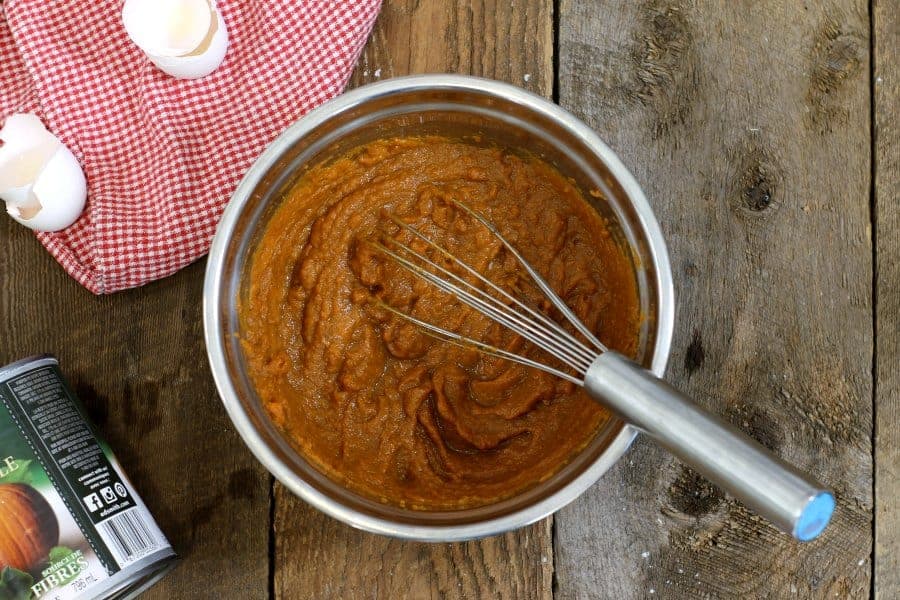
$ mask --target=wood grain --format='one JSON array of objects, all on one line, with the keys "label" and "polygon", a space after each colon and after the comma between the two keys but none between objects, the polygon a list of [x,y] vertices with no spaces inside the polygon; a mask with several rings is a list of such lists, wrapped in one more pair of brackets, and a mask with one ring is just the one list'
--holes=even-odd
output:
[{"label": "wood grain", "polygon": [[[551,520],[501,536],[464,544],[427,544],[403,542],[356,531],[312,509],[277,484],[275,492],[275,597],[282,598],[352,599],[357,598],[551,598],[552,573]],[[552,5],[550,0],[519,0],[514,2],[421,0],[386,2],[352,80],[355,86],[387,77],[426,72],[457,72],[503,79],[548,96],[552,93]]]},{"label": "wood grain", "polygon": [[0,228],[0,364],[38,353],[51,352],[60,359],[61,367],[169,539],[185,561],[142,598],[240,597],[250,599],[267,598],[268,476],[248,452],[232,428],[216,394],[206,363],[202,338],[200,306],[203,263],[197,264],[159,283],[107,297],[94,297],[69,278],[26,229],[3,217]]},{"label": "wood grain", "polygon": [[[900,120],[900,18],[894,1],[872,1],[874,30],[875,214],[869,214],[869,18],[864,0],[795,3],[772,0],[761,11],[721,0],[559,0],[559,100],[588,121],[620,154],[647,192],[669,242],[678,296],[678,322],[669,373],[675,383],[835,489],[841,502],[834,523],[820,541],[798,547],[649,443],[641,441],[597,486],[555,518],[555,554],[551,542],[551,519],[516,533],[468,544],[425,545],[390,540],[352,530],[312,509],[276,485],[245,449],[222,410],[206,366],[200,324],[202,261],[161,282],[109,297],[93,297],[68,278],[24,227],[0,218],[0,364],[39,352],[53,352],[184,562],[143,598],[298,598],[596,598],[867,597],[872,573],[872,350],[875,346],[875,596],[886,600],[900,596],[900,378],[896,366],[900,357]],[[504,79],[548,96],[553,92],[553,2],[549,0],[388,0],[354,77],[352,85],[417,72],[460,72]],[[873,339],[871,218],[875,225],[877,337]]]},{"label": "wood grain", "polygon": [[900,112],[900,16],[896,2],[882,1],[873,2],[874,46],[875,195],[877,256],[876,319],[876,355],[875,492],[875,597],[881,600],[900,597],[900,369],[900,236]]},{"label": "wood grain", "polygon": [[297,598],[302,592],[303,597],[329,599],[382,598],[386,599],[465,598],[549,598],[552,573],[552,551],[549,519],[517,532],[469,543],[441,544],[414,543],[390,539],[354,530],[303,504],[278,484],[276,488],[276,578],[275,597],[280,598]]},{"label": "wood grain", "polygon": [[518,0],[502,2],[498,0],[385,0],[381,13],[351,81],[353,87],[390,77],[423,73],[456,73],[480,76],[507,81],[548,97],[552,94],[553,78],[553,0]]},{"label": "wood grain", "polygon": [[758,11],[741,2],[657,0],[633,2],[562,0],[559,15],[560,102],[585,118],[617,151],[645,189],[668,241],[676,285],[677,323],[668,378],[704,405],[725,416],[791,462],[819,477],[837,493],[839,506],[829,530],[816,542],[799,546],[646,441],[642,441],[588,493],[556,516],[555,552],[558,598],[658,598],[865,597],[869,594],[872,514],[872,254],[869,205],[869,32],[867,4],[861,0],[806,3],[771,1]]}]

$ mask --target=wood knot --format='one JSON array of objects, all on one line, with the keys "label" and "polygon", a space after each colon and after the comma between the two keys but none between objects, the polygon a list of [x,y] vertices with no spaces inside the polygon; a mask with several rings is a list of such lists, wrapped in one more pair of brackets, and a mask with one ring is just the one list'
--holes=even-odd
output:
[{"label": "wood knot", "polygon": [[810,109],[809,115],[814,126],[824,132],[831,131],[834,125],[845,123],[849,117],[850,111],[844,94],[845,82],[861,72],[862,43],[859,35],[847,32],[835,19],[827,19],[817,32],[811,58],[810,80],[806,99]]},{"label": "wood knot", "polygon": [[639,20],[635,34],[635,46],[630,57],[636,77],[629,95],[652,111],[653,120],[652,129],[656,138],[666,134],[673,126],[684,123],[690,114],[693,101],[697,96],[697,79],[693,29],[685,14],[685,9],[679,2],[650,0],[639,9]]},{"label": "wood knot", "polygon": [[732,178],[731,203],[740,214],[754,218],[770,214],[780,206],[779,191],[782,184],[781,171],[774,159],[767,151],[757,147],[730,153],[729,161],[736,170]]},{"label": "wood knot", "polygon": [[758,166],[753,171],[746,173],[747,185],[743,188],[741,197],[743,205],[748,209],[755,212],[760,212],[765,210],[772,206],[772,199],[774,191],[771,183],[762,171]]},{"label": "wood knot", "polygon": [[690,376],[704,364],[705,360],[705,351],[703,345],[702,338],[699,330],[695,330],[693,336],[692,340],[686,351],[684,362],[685,369]]},{"label": "wood knot", "polygon": [[718,488],[690,467],[682,466],[680,471],[667,490],[668,500],[672,508],[681,513],[693,517],[700,517],[716,511],[724,501],[724,495]]}]

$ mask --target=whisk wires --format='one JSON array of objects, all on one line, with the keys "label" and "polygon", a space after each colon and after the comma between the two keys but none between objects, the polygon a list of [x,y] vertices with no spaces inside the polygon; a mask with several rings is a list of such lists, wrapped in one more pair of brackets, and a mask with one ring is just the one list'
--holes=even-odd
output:
[{"label": "whisk wires", "polygon": [[546,364],[451,331],[403,312],[380,301],[375,303],[393,314],[419,327],[433,337],[464,347],[474,348],[486,354],[542,370],[582,386],[584,374],[598,354],[608,349],[592,334],[539,274],[487,219],[461,202],[452,200],[455,205],[487,229],[515,258],[540,290],[575,329],[582,334],[592,347],[588,346],[556,322],[527,305],[441,246],[418,229],[391,216],[392,222],[417,238],[485,286],[479,287],[396,239],[386,237],[381,241],[370,242],[374,248],[396,261],[400,266],[431,285],[453,296],[464,304],[499,323],[547,352],[578,374],[579,378]]}]

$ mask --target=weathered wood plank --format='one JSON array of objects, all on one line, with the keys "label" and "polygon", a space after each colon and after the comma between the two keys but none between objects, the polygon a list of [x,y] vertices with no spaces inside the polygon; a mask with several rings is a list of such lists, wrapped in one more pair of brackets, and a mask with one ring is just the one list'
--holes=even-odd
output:
[{"label": "weathered wood plank", "polygon": [[559,49],[561,103],[585,118],[622,157],[647,192],[669,243],[678,297],[677,326],[668,375],[674,383],[834,489],[840,504],[831,527],[820,540],[800,547],[644,440],[586,495],[556,516],[555,551],[559,598],[814,597],[864,597],[869,595],[872,509],[872,351],[868,39],[867,3],[861,0],[803,3],[774,1],[759,5],[709,0],[647,0],[635,2],[561,0]]},{"label": "weathered wood plank", "polygon": [[267,598],[267,564],[269,497],[268,474],[251,456],[228,422],[205,364],[201,322],[202,262],[162,282],[107,297],[95,297],[71,281],[28,231],[5,217],[0,224],[0,365],[33,354],[48,352],[58,355],[62,367],[164,531],[185,561],[143,597],[150,598],[197,597],[229,597],[239,590],[242,598]]},{"label": "weathered wood plank", "polygon": [[[321,599],[363,598],[547,598],[551,597],[552,553],[549,519],[514,533],[470,543],[432,545],[397,541],[355,531],[309,507],[278,485],[275,492],[276,506],[275,593],[277,598],[307,597]],[[504,79],[548,96],[552,93],[552,0],[519,0],[511,3],[487,0],[448,2],[441,0],[387,1],[352,81],[357,85],[387,77],[426,72],[459,72]]]},{"label": "weathered wood plank", "polygon": [[876,361],[875,486],[875,597],[884,600],[900,597],[900,369],[900,235],[900,111],[900,16],[896,2],[876,1],[873,5],[874,42],[875,168],[877,265],[876,312]]},{"label": "weathered wood plank", "polygon": [[276,598],[295,598],[302,593],[304,597],[329,599],[381,598],[385,599],[466,598],[549,598],[552,563],[549,519],[517,532],[469,543],[441,544],[413,543],[385,538],[354,530],[302,503],[279,484],[276,488]]},{"label": "weathered wood plank", "polygon": [[456,0],[452,2],[433,0],[386,0],[369,42],[365,48],[351,82],[354,87],[389,77],[423,73],[459,73],[504,80],[548,97],[552,94],[553,78],[553,0],[516,0],[509,2],[494,0]]}]

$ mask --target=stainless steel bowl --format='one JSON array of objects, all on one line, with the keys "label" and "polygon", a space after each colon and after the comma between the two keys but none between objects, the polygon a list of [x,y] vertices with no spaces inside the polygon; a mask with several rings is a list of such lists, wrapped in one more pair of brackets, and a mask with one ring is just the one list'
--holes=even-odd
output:
[{"label": "stainless steel bowl", "polygon": [[423,512],[386,506],[352,492],[326,477],[305,460],[271,423],[250,382],[242,352],[236,306],[243,294],[248,260],[259,234],[285,191],[308,168],[368,141],[396,135],[438,134],[453,137],[479,136],[482,142],[523,149],[540,156],[574,179],[581,190],[601,189],[603,201],[584,194],[616,226],[618,235],[632,249],[644,319],[638,360],[661,376],[669,354],[674,314],[674,300],[670,264],[660,229],[638,184],[617,157],[585,124],[554,104],[521,89],[495,81],[452,75],[428,75],[387,80],[353,90],[319,107],[291,126],[265,150],[240,183],[223,215],[210,250],[204,289],[204,326],[211,369],[226,410],[251,451],[289,490],[324,512],[352,526],[380,534],[427,541],[450,541],[477,538],[524,526],[557,511],[593,484],[626,451],[637,432],[616,420],[599,432],[593,442],[550,479],[512,498],[488,506],[457,511]]}]

